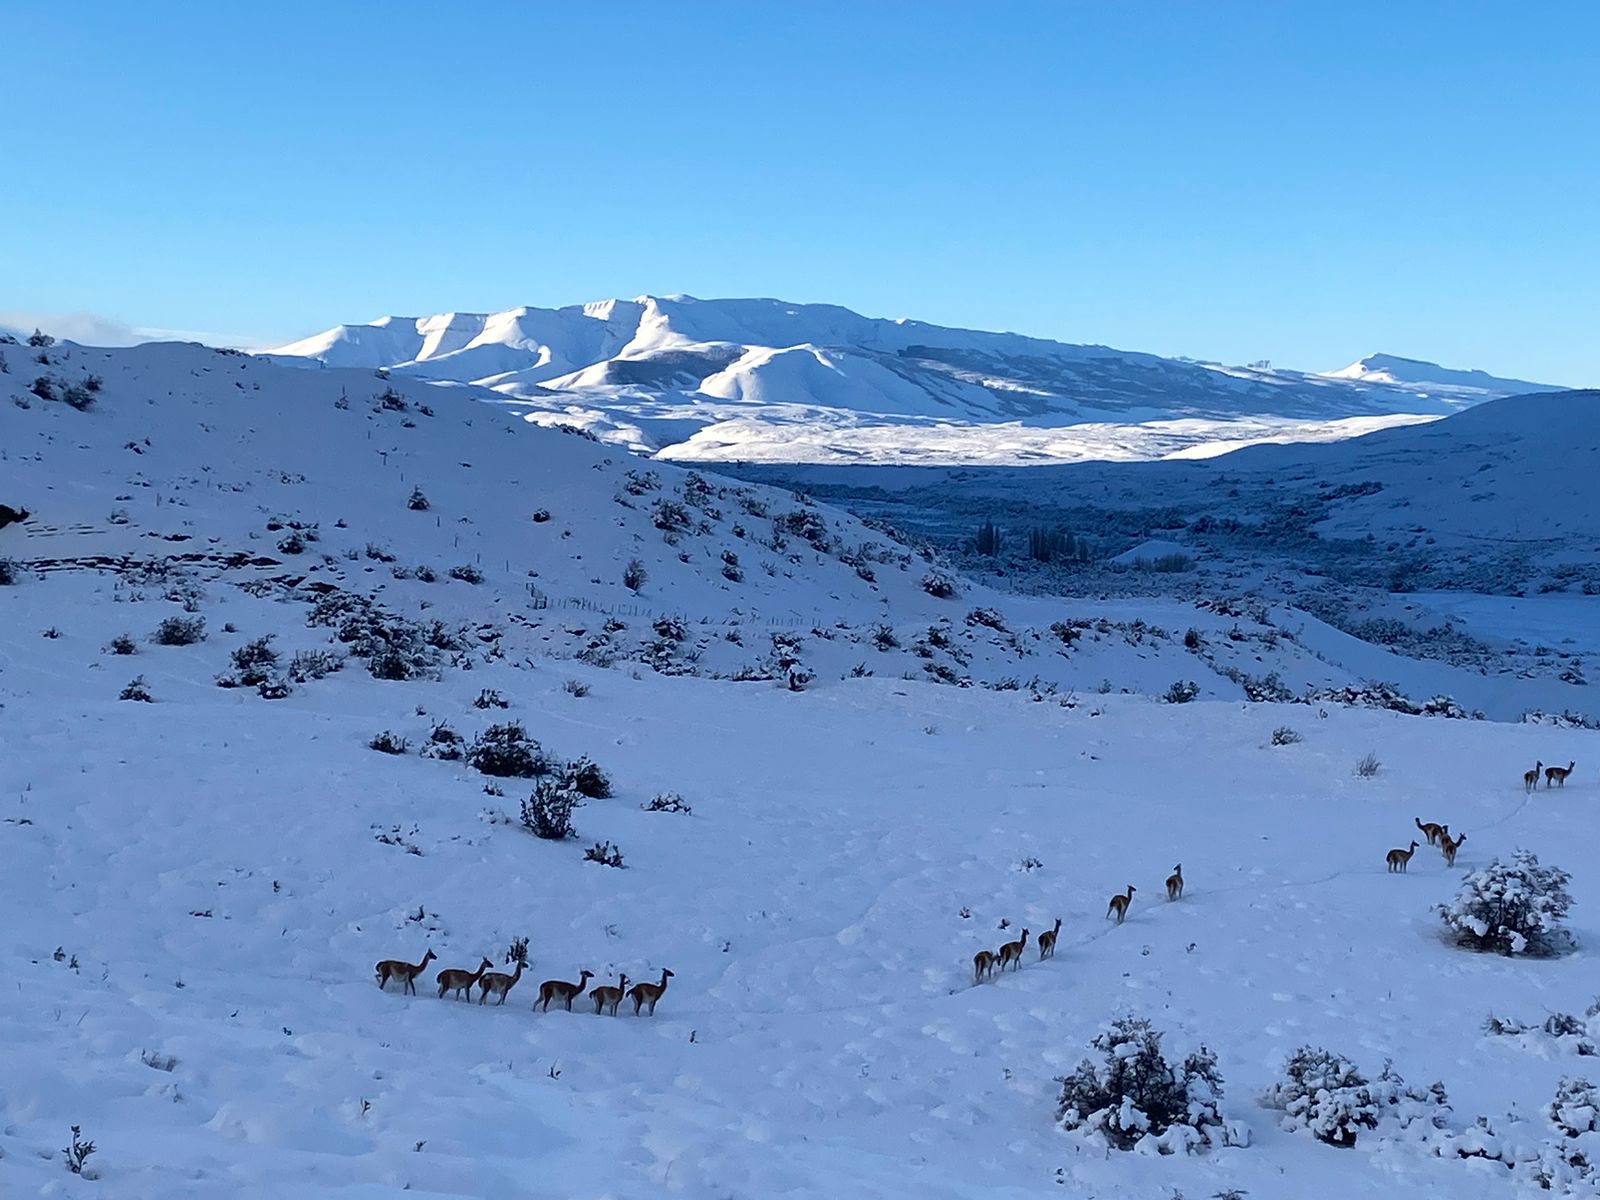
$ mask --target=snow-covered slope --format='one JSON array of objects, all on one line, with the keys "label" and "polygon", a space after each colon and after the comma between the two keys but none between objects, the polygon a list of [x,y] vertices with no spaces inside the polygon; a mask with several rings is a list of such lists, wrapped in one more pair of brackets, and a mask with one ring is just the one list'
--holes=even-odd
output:
[{"label": "snow-covered slope", "polygon": [[[1480,373],[1423,372],[1425,379],[1373,365],[1366,373],[1313,374],[1265,367],[1230,367],[1010,334],[948,328],[916,321],[867,318],[842,307],[762,299],[722,300],[644,296],[552,310],[521,308],[495,314],[452,314],[342,326],[267,353],[278,362],[367,368],[491,387],[543,420],[582,424],[606,439],[665,457],[701,460],[1023,461],[1104,457],[1155,457],[1219,443],[1324,438],[1342,421],[1395,422],[1445,414],[1494,394],[1531,390],[1536,384],[1503,387]],[[1103,430],[1119,429],[1115,450]]]},{"label": "snow-covered slope", "polygon": [[[1593,841],[1595,732],[1242,699],[1270,673],[1293,692],[1355,681],[1335,630],[1254,604],[1012,596],[939,571],[889,534],[785,491],[638,461],[584,438],[515,420],[471,390],[335,367],[309,373],[195,346],[0,348],[0,502],[31,514],[0,529],[0,819],[0,975],[0,1193],[127,1200],[524,1195],[535,1197],[910,1196],[1278,1196],[1491,1200],[1536,1176],[1461,1152],[1561,1146],[1540,1108],[1581,1064],[1574,1039],[1484,1036],[1486,1012],[1539,1024],[1550,1009],[1582,1013],[1596,988],[1587,952],[1539,963],[1469,955],[1444,943],[1428,907],[1450,899],[1463,873],[1523,845],[1572,870],[1580,915],[1600,894],[1575,847]],[[1216,1052],[1236,1144],[1199,1155],[1117,1154],[1055,1126],[1057,1083],[1110,1020],[1150,1016],[1176,1059],[1204,1043]],[[1287,1130],[1256,1100],[1306,1041],[1447,1089],[1454,1108],[1407,1128],[1392,1118],[1344,1151]],[[536,839],[518,818],[535,785],[415,752],[515,720],[555,759],[592,758],[615,790],[576,809],[577,840]],[[606,984],[674,973],[654,1018],[529,1011],[542,979],[576,980],[585,968]],[[436,999],[435,971],[503,957],[513,938],[528,937],[531,965],[502,1008]],[[972,954],[1061,918],[1058,955],[974,988]],[[1383,870],[1419,815],[1469,835],[1454,870],[1425,847],[1403,876]],[[360,647],[376,638],[428,658],[408,679],[374,677]],[[436,954],[411,997],[374,988],[373,963]],[[264,637],[281,657],[266,680],[289,689],[217,686]],[[1525,795],[1520,776],[1536,760],[1580,763],[1566,788]],[[206,621],[201,641],[162,646],[150,635],[169,618]],[[1445,664],[1419,664],[1401,686],[1472,684]],[[74,1125],[97,1147],[80,1179],[64,1161]],[[1104,920],[1108,895],[1138,887],[1126,925]],[[1189,883],[1181,903],[1158,899],[1175,862]],[[1198,701],[1162,704],[1156,694],[1192,678]],[[584,859],[590,843],[622,851],[621,868]],[[367,746],[383,730],[410,744],[397,756]],[[343,657],[343,668],[318,678],[314,654]],[[1369,751],[1383,764],[1372,779],[1351,770]],[[117,699],[137,676],[152,702]],[[648,806],[675,792],[693,812]]]}]

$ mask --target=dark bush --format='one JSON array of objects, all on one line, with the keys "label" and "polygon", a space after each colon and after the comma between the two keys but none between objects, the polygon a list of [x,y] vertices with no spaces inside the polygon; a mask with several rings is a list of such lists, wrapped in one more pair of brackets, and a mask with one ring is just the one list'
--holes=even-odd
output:
[{"label": "dark bush", "polygon": [[521,807],[521,823],[537,836],[547,840],[564,840],[575,836],[571,814],[582,802],[582,797],[556,780],[546,778],[539,780],[529,798],[523,801]]},{"label": "dark bush", "polygon": [[408,740],[388,730],[384,730],[372,738],[368,744],[371,749],[390,755],[401,755],[406,753],[409,747]]},{"label": "dark bush", "polygon": [[112,639],[107,648],[112,654],[122,656],[129,656],[137,653],[137,646],[133,639],[128,634],[120,634]]},{"label": "dark bush", "polygon": [[629,561],[625,568],[623,575],[623,583],[630,591],[637,592],[642,588],[648,578],[648,574],[641,560],[634,558]]},{"label": "dark bush", "polygon": [[147,688],[145,679],[142,675],[134,678],[124,687],[119,695],[119,700],[128,701],[153,702],[153,697]]},{"label": "dark bush", "polygon": [[175,616],[164,619],[151,637],[156,644],[167,646],[184,646],[194,644],[205,640],[205,619],[200,617],[179,617]]},{"label": "dark bush", "polygon": [[483,573],[477,568],[469,564],[463,564],[449,568],[448,573],[450,578],[472,584],[480,584],[484,578]]},{"label": "dark bush", "polygon": [[560,774],[561,780],[582,796],[593,799],[610,798],[613,794],[611,782],[604,772],[587,757],[581,757],[566,764]]},{"label": "dark bush", "polygon": [[478,735],[464,754],[468,764],[485,775],[507,778],[529,778],[551,774],[552,764],[544,755],[539,743],[528,735],[519,723],[505,723],[493,726]]},{"label": "dark bush", "polygon": [[426,511],[430,508],[430,504],[425,494],[420,487],[414,487],[407,503],[408,508],[413,511]]},{"label": "dark bush", "polygon": [[645,811],[691,814],[692,808],[679,793],[663,793],[657,795],[640,807]]},{"label": "dark bush", "polygon": [[623,856],[618,847],[608,841],[601,843],[596,843],[585,851],[584,861],[591,861],[600,863],[611,867],[620,868],[624,867]]}]

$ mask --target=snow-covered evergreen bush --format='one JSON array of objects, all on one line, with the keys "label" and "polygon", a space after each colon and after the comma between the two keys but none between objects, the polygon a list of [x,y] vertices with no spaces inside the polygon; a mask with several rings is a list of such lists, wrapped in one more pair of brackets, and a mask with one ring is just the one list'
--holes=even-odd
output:
[{"label": "snow-covered evergreen bush", "polygon": [[521,823],[537,836],[547,840],[564,840],[577,835],[571,821],[573,810],[582,803],[582,797],[574,790],[557,779],[545,778],[539,780],[529,798],[523,801],[521,807]]},{"label": "snow-covered evergreen bush", "polygon": [[137,646],[132,637],[127,634],[120,634],[113,638],[108,644],[107,648],[111,654],[121,656],[130,656],[137,653]]},{"label": "snow-covered evergreen bush", "polygon": [[1564,948],[1567,936],[1561,925],[1573,902],[1566,888],[1571,876],[1558,868],[1541,866],[1536,855],[1527,850],[1516,850],[1509,863],[1498,859],[1466,876],[1455,899],[1435,908],[1457,944],[1479,951],[1513,955],[1554,953]]},{"label": "snow-covered evergreen bush", "polygon": [[629,561],[624,569],[623,578],[624,586],[636,593],[642,588],[648,578],[648,574],[641,560],[634,558]]},{"label": "snow-covered evergreen bush", "polygon": [[420,487],[414,487],[407,503],[408,510],[417,511],[427,511],[430,507],[430,503],[427,497]]},{"label": "snow-covered evergreen bush", "polygon": [[1109,1147],[1124,1151],[1136,1148],[1161,1154],[1202,1152],[1214,1143],[1242,1145],[1242,1137],[1225,1127],[1219,1108],[1223,1086],[1214,1055],[1203,1046],[1174,1068],[1161,1053],[1162,1036],[1145,1018],[1123,1017],[1094,1039],[1091,1046],[1102,1055],[1099,1063],[1086,1057],[1073,1074],[1057,1079],[1061,1086],[1056,1116],[1063,1129],[1088,1131],[1101,1137]]},{"label": "snow-covered evergreen bush", "polygon": [[189,618],[173,616],[165,619],[160,623],[152,636],[152,640],[157,644],[167,646],[186,646],[205,640],[205,619],[198,617]]},{"label": "snow-covered evergreen bush", "polygon": [[566,764],[559,773],[560,781],[584,797],[595,799],[609,798],[613,793],[611,782],[601,768],[587,757],[581,757]]},{"label": "snow-covered evergreen bush", "polygon": [[217,684],[223,687],[257,687],[268,681],[272,669],[279,663],[279,654],[270,645],[273,635],[269,634],[231,651],[233,670],[218,677]]},{"label": "snow-covered evergreen bush", "polygon": [[1197,698],[1200,692],[1199,685],[1192,681],[1177,680],[1171,685],[1163,697],[1166,702],[1172,704],[1182,704],[1190,702]]},{"label": "snow-covered evergreen bush", "polygon": [[1382,1107],[1370,1084],[1351,1061],[1324,1048],[1308,1046],[1300,1047],[1285,1063],[1285,1078],[1274,1084],[1263,1097],[1263,1105],[1283,1111],[1282,1127],[1292,1131],[1305,1130],[1327,1144],[1345,1147],[1356,1145],[1359,1130],[1376,1128]]},{"label": "snow-covered evergreen bush", "polygon": [[511,722],[493,726],[478,735],[464,754],[468,764],[485,775],[507,778],[529,778],[550,774],[552,767],[538,742],[530,737],[519,723]]},{"label": "snow-covered evergreen bush", "polygon": [[0,586],[9,586],[14,585],[19,581],[21,573],[20,567],[13,559],[0,557]]},{"label": "snow-covered evergreen bush", "polygon": [[958,590],[953,580],[943,572],[937,571],[928,571],[919,582],[919,586],[930,595],[941,599],[952,598],[958,595]]},{"label": "snow-covered evergreen bush", "polygon": [[119,700],[128,701],[153,702],[153,698],[146,685],[145,677],[141,675],[131,680],[124,688],[119,695]]},{"label": "snow-covered evergreen bush", "polygon": [[369,741],[369,748],[389,755],[402,755],[406,753],[409,747],[409,741],[387,729],[373,736]]}]

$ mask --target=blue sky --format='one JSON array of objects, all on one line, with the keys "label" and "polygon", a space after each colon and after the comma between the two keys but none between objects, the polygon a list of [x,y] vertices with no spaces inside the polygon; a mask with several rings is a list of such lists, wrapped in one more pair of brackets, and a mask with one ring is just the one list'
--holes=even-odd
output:
[{"label": "blue sky", "polygon": [[1329,369],[1376,349],[1553,382],[1600,384],[1600,89],[1593,84],[1600,6],[1584,3],[1023,3],[587,4],[65,4],[27,1],[7,5],[0,158],[11,180],[0,191],[0,311],[94,313],[135,327],[199,331],[267,343],[382,314],[563,304],[652,291],[838,302],[865,312],[1202,357]]}]

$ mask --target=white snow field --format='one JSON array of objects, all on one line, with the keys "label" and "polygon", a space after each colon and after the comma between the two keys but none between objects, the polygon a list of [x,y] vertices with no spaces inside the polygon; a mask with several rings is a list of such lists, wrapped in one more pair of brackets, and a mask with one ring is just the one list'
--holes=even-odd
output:
[{"label": "white snow field", "polygon": [[[32,514],[0,532],[16,581],[0,588],[0,972],[0,1195],[96,1197],[754,1197],[925,1196],[1468,1198],[1537,1194],[1529,1172],[1461,1152],[1555,1139],[1542,1112],[1563,1076],[1596,1075],[1572,1038],[1488,1036],[1489,1013],[1537,1025],[1553,1010],[1581,1015],[1596,995],[1600,733],[1510,720],[1524,707],[1570,708],[1587,689],[1546,679],[1501,680],[1387,654],[1297,613],[1247,603],[1018,597],[951,576],[956,596],[930,595],[939,566],[836,508],[630,456],[480,404],[474,391],[333,368],[309,372],[187,345],[106,351],[0,345],[0,502]],[[1125,1014],[1153,1019],[1175,1060],[1204,1043],[1219,1056],[1223,1113],[1251,1142],[1189,1156],[1115,1152],[1055,1124],[1057,1085],[1109,1021]],[[1575,953],[1543,960],[1481,956],[1448,945],[1429,907],[1450,899],[1465,874],[1520,846],[1573,873]],[[1305,1042],[1449,1091],[1441,1128],[1386,1124],[1343,1151],[1286,1129],[1258,1098]],[[418,754],[442,721],[467,738],[518,721],[554,757],[598,762],[616,793],[577,808],[575,840],[539,840],[517,818],[533,784]],[[1366,654],[1419,700],[1442,689],[1502,720],[1450,720],[1318,703],[1248,703],[1239,676],[1276,672],[1293,691],[1361,682]],[[530,1011],[540,983],[588,968],[602,984],[675,972],[654,1017]],[[349,657],[279,700],[216,682],[251,641],[270,635],[282,659],[315,649]],[[376,602],[412,679],[376,679],[338,625],[307,624],[316,604]],[[435,971],[496,960],[525,935],[531,963],[502,1008],[436,999]],[[973,953],[1062,919],[1058,955],[973,987]],[[1424,845],[1404,875],[1386,872],[1384,854],[1417,838],[1416,817],[1468,834],[1453,870]],[[436,953],[412,996],[374,986],[373,964]],[[1577,767],[1563,789],[1522,790],[1533,761]],[[200,617],[204,640],[157,646],[159,623]],[[74,1125],[97,1146],[78,1177],[62,1156]],[[1104,920],[1108,896],[1137,886],[1125,925]],[[584,849],[608,841],[624,854],[621,869],[584,860]],[[1201,699],[1162,704],[1169,683],[1193,678]],[[1169,905],[1161,883],[1180,861],[1188,890]],[[385,729],[410,742],[401,756],[367,747]],[[693,812],[644,811],[670,791]],[[154,702],[117,699],[137,675]],[[636,592],[621,581],[631,558],[648,576]],[[1383,765],[1370,779],[1352,769],[1370,751]]]},{"label": "white snow field", "polygon": [[519,308],[492,314],[447,313],[423,318],[385,317],[366,325],[343,325],[266,353],[267,358],[291,365],[393,369],[397,374],[491,387],[534,421],[576,424],[634,451],[682,461],[952,463],[997,465],[1206,456],[1261,442],[1322,441],[1436,417],[1494,397],[1556,388],[1387,355],[1372,355],[1338,372],[1313,373],[1256,365],[1238,367],[999,333],[949,328],[913,320],[869,318],[835,305],[673,296],[601,301],[555,309]]}]

